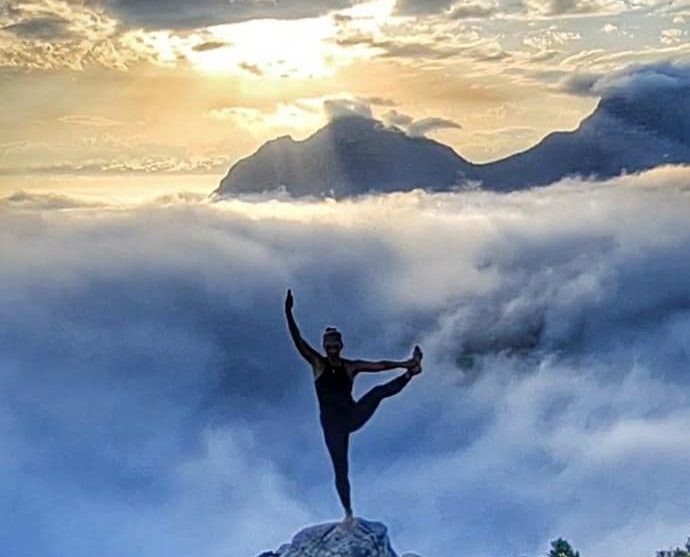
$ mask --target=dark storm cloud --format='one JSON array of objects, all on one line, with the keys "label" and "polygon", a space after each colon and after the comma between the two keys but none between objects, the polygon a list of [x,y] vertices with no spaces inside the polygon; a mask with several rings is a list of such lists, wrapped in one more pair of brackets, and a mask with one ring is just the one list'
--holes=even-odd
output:
[{"label": "dark storm cloud", "polygon": [[22,38],[38,40],[57,40],[70,37],[71,33],[69,28],[70,22],[63,18],[55,16],[47,16],[43,17],[37,17],[2,27],[1,30],[10,32]]},{"label": "dark storm cloud", "polygon": [[230,2],[207,0],[191,3],[185,0],[104,0],[105,7],[123,21],[126,27],[142,27],[148,29],[186,29],[245,21],[260,18],[294,19],[319,16],[335,10],[349,7],[352,0],[329,0],[325,1],[305,0],[282,0],[277,2],[272,0],[234,0]]}]

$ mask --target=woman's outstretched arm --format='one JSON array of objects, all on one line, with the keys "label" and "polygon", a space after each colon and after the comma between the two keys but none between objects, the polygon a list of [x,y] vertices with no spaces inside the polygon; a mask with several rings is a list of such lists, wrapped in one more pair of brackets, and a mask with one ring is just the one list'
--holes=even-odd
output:
[{"label": "woman's outstretched arm", "polygon": [[309,363],[314,364],[317,360],[320,354],[304,340],[301,335],[299,329],[292,313],[292,309],[294,302],[291,289],[288,289],[285,304],[285,309],[289,330],[294,343],[299,352]]},{"label": "woman's outstretched arm", "polygon": [[384,360],[372,361],[359,359],[351,361],[351,367],[353,373],[370,371],[374,372],[394,369],[399,367],[409,369],[416,366],[421,361],[422,353],[419,346],[415,346],[413,357],[407,360],[396,361],[394,360]]},{"label": "woman's outstretched arm", "polygon": [[352,360],[352,368],[354,372],[361,372],[372,371],[370,372],[383,371],[398,368],[408,368],[413,364],[414,360],[401,360],[403,361],[385,360],[372,361],[357,359],[359,360]]}]

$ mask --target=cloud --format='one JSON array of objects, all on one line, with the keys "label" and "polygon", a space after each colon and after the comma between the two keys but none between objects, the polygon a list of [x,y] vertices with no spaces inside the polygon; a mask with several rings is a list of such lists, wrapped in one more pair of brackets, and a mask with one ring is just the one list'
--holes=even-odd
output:
[{"label": "cloud", "polygon": [[631,10],[638,5],[625,0],[463,0],[434,0],[430,2],[423,0],[397,0],[395,12],[401,15],[428,16],[439,16],[452,19],[477,18],[556,18],[572,15],[599,15],[609,13],[620,13]]},{"label": "cloud", "polygon": [[450,128],[462,129],[461,125],[449,119],[438,117],[426,117],[416,120],[412,117],[394,110],[390,110],[381,116],[381,119],[387,127],[397,127],[403,130],[409,135],[413,137],[423,137],[428,133],[437,129]]},{"label": "cloud", "polygon": [[417,137],[423,136],[430,132],[438,129],[449,128],[461,129],[463,127],[456,122],[448,119],[437,117],[427,117],[412,123],[408,128],[409,135]]},{"label": "cloud", "polygon": [[0,34],[0,65],[34,70],[38,69],[47,70],[66,69],[83,70],[91,66],[122,70],[139,61],[156,61],[156,55],[131,39],[126,33],[122,33],[118,20],[103,12],[101,8],[88,2],[78,1],[57,0],[49,2],[22,2],[9,9],[0,10],[0,31],[6,31]]},{"label": "cloud", "polygon": [[58,120],[62,122],[86,126],[107,127],[118,125],[122,125],[123,123],[113,119],[95,115],[83,115],[73,114],[59,117]]},{"label": "cloud", "polygon": [[342,116],[357,115],[373,118],[374,109],[381,107],[391,107],[396,105],[396,100],[386,97],[359,95],[352,95],[346,92],[326,95],[296,98],[293,102],[279,102],[269,109],[246,106],[225,107],[212,109],[205,113],[206,117],[219,121],[231,120],[254,130],[260,127],[266,128],[266,133],[274,136],[287,133],[304,138],[310,135],[333,119]]},{"label": "cloud", "polygon": [[344,98],[327,99],[323,101],[323,109],[328,119],[331,120],[344,116],[357,115],[372,118],[372,112],[368,102],[361,100]]},{"label": "cloud", "polygon": [[[375,117],[372,106],[392,106],[396,103],[390,99],[360,96],[361,97],[337,97],[321,99],[323,111],[328,121],[341,117],[356,115],[379,120],[386,126],[398,128],[411,136],[421,137],[428,133],[437,129],[450,128],[461,129],[461,125],[449,119],[438,117],[427,117],[416,119],[406,114],[401,113],[394,109],[390,109],[379,117]],[[301,103],[310,102],[317,99],[304,99]]]},{"label": "cloud", "polygon": [[432,41],[412,40],[407,39],[403,40],[397,38],[385,39],[379,39],[372,36],[356,34],[334,40],[341,47],[347,47],[364,45],[369,48],[376,49],[380,51],[377,56],[383,58],[416,58],[445,59],[458,54],[461,49],[453,45],[441,44]]},{"label": "cloud", "polygon": [[0,144],[0,160],[3,160],[9,152],[10,152],[14,149],[22,148],[27,145],[27,141],[14,141]]},{"label": "cloud", "polygon": [[657,94],[661,91],[679,91],[690,87],[690,66],[686,63],[676,63],[668,61],[652,64],[632,64],[618,71],[609,74],[587,73],[577,73],[563,80],[561,84],[562,89],[573,94],[603,96],[622,95],[630,99],[635,99]]},{"label": "cloud", "polygon": [[480,18],[485,18],[497,13],[497,2],[483,1],[478,2],[461,2],[453,5],[448,16],[453,19]]},{"label": "cloud", "polygon": [[96,158],[68,161],[52,164],[34,164],[22,167],[6,166],[0,169],[0,175],[23,174],[27,173],[48,175],[75,174],[98,175],[140,173],[156,173],[171,174],[204,173],[223,172],[231,161],[225,156],[196,156],[180,157],[173,155],[160,154],[139,156],[133,154],[125,156],[115,156],[111,158]]},{"label": "cloud", "polygon": [[[330,466],[319,427],[311,374],[289,341],[282,310],[286,288],[294,289],[296,318],[306,338],[317,347],[324,325],[335,324],[343,331],[346,356],[403,359],[417,342],[425,351],[425,372],[393,399],[387,400],[351,444],[351,477],[356,514],[387,522],[395,547],[424,554],[542,554],[559,534],[571,540],[584,555],[628,556],[630,531],[641,556],[685,539],[687,503],[676,494],[687,488],[690,344],[690,168],[669,166],[604,182],[568,180],[553,186],[503,195],[482,191],[428,194],[420,190],[332,202],[255,197],[213,204],[190,198],[159,204],[91,206],[72,200],[19,195],[0,205],[0,312],[9,323],[0,336],[0,489],[13,508],[0,525],[4,551],[17,557],[158,556],[254,554],[277,547],[304,525],[340,517]],[[355,396],[398,373],[364,374],[355,383]]]},{"label": "cloud", "polygon": [[397,0],[395,7],[397,13],[404,15],[417,15],[441,12],[446,10],[453,4],[452,0],[433,0],[429,1],[409,0]]},{"label": "cloud", "polygon": [[106,207],[104,203],[75,198],[70,196],[54,193],[34,193],[20,190],[0,200],[0,203],[4,206],[15,209],[19,208],[40,209],[49,209],[53,210],[78,208],[101,207]]},{"label": "cloud", "polygon": [[562,31],[557,29],[545,29],[534,33],[525,33],[522,42],[527,45],[532,47],[542,52],[547,52],[555,45],[562,45],[575,40],[579,40],[582,38],[579,33]]},{"label": "cloud", "polygon": [[679,43],[683,41],[688,32],[683,29],[677,28],[668,28],[660,31],[660,35],[659,40],[664,44],[670,45]]},{"label": "cloud", "polygon": [[206,41],[193,46],[192,49],[196,52],[203,52],[211,50],[215,50],[220,48],[224,48],[230,45],[230,43],[221,41]]},{"label": "cloud", "polygon": [[624,1],[620,0],[550,0],[547,2],[543,2],[535,0],[526,0],[526,3],[535,11],[548,16],[559,16],[567,14],[592,14],[624,11],[628,6]]},{"label": "cloud", "polygon": [[252,74],[259,76],[263,75],[263,72],[260,66],[246,62],[240,62],[239,67],[243,69]]},{"label": "cloud", "polygon": [[69,27],[69,20],[60,17],[52,16],[46,16],[35,18],[4,26],[0,30],[10,32],[24,38],[32,39],[51,40],[58,40],[68,38],[71,34]]},{"label": "cloud", "polygon": [[381,106],[395,106],[397,105],[396,101],[390,98],[381,97],[373,96],[364,96],[359,98],[363,101],[369,103],[370,105]]},{"label": "cloud", "polygon": [[284,0],[277,2],[270,0],[235,0],[223,3],[212,0],[205,0],[191,4],[184,0],[105,0],[103,4],[109,12],[120,18],[127,27],[134,28],[142,27],[149,30],[164,29],[187,29],[238,22],[262,18],[295,19],[320,16],[336,10],[350,7],[353,3],[349,0],[329,0],[325,1],[305,0]]}]

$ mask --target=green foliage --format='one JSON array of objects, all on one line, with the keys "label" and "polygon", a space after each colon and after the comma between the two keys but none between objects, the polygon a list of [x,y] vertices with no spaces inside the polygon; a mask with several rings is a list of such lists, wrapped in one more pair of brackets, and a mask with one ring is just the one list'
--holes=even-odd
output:
[{"label": "green foliage", "polygon": [[568,542],[564,539],[559,537],[557,540],[551,542],[552,549],[549,552],[549,557],[580,557],[579,551],[575,551]]},{"label": "green foliage", "polygon": [[685,549],[678,547],[674,548],[676,549],[671,549],[665,553],[672,555],[670,557],[690,557],[690,537],[688,537],[685,545]]},{"label": "green foliage", "polygon": [[[559,537],[559,538],[551,542],[551,549],[548,554],[548,557],[580,557],[579,551],[575,551],[565,539]],[[671,557],[690,557],[690,537],[688,537],[684,549],[677,547],[673,550],[669,550]]]}]

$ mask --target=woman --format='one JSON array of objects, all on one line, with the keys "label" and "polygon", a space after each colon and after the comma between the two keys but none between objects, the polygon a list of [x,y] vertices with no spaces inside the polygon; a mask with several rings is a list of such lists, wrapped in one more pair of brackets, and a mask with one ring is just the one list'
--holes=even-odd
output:
[{"label": "woman", "polygon": [[[343,347],[342,334],[334,327],[327,327],[323,335],[323,347],[327,356],[321,355],[302,338],[292,313],[294,301],[290,288],[284,304],[289,328],[293,340],[300,354],[312,365],[314,380],[320,411],[320,420],[325,440],[334,468],[336,489],[345,511],[343,523],[347,527],[351,526],[354,520],[350,497],[350,486],[348,478],[348,457],[349,435],[363,426],[371,417],[382,400],[401,391],[411,378],[422,371],[421,364],[422,353],[419,346],[415,346],[412,359],[401,361],[382,360],[378,361],[352,360],[340,357],[340,353]],[[407,368],[407,372],[390,381],[374,387],[357,401],[352,398],[352,384],[357,373],[364,371],[383,371],[400,367]]]}]

